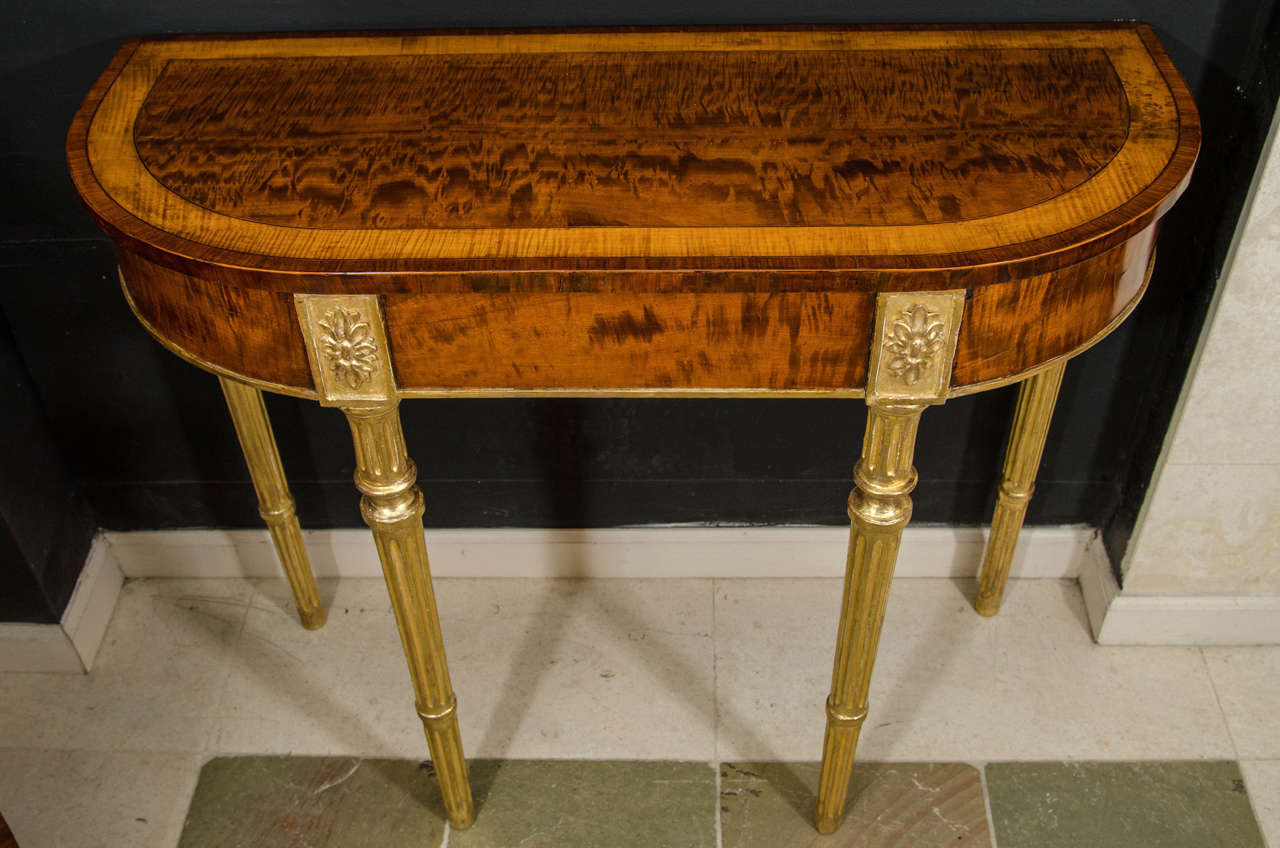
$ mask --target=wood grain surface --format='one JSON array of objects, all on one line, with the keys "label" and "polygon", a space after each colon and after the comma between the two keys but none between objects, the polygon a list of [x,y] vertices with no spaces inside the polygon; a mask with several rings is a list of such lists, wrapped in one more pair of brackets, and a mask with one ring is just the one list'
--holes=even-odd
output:
[{"label": "wood grain surface", "polygon": [[1105,51],[995,49],[924,52],[735,52],[324,57],[169,62],[146,96],[133,131],[140,161],[166,190],[220,215],[281,226],[339,229],[610,227],[732,227],[912,225],[978,219],[1029,207],[1069,191],[1102,170],[1124,143],[1129,127],[1127,100]]},{"label": "wood grain surface", "polygon": [[952,385],[953,394],[976,390],[1080,350],[1106,332],[1140,297],[1158,220],[1185,187],[1198,150],[1200,125],[1188,91],[1149,27],[1115,25],[634,30],[192,37],[135,40],[126,45],[89,94],[67,137],[71,174],[91,213],[116,241],[131,304],[153,333],[194,362],[300,395],[313,391],[291,302],[297,292],[381,294],[397,379],[406,394],[488,392],[861,393],[877,291],[967,290]]},{"label": "wood grain surface", "polygon": [[[876,294],[885,275],[865,272],[778,272],[749,275],[690,272],[644,275],[608,274],[608,288],[573,288],[585,275],[514,274],[493,276],[505,286],[461,288],[468,276],[378,275],[398,383],[405,394],[492,393],[548,391],[591,394],[633,391],[681,394],[702,392],[860,394],[865,383]],[[974,391],[1091,345],[1136,303],[1145,281],[1156,232],[1152,227],[1120,246],[1069,268],[1028,278],[976,287],[967,297],[952,380],[953,395]],[[184,274],[122,250],[121,265],[132,307],[152,332],[190,360],[306,397],[314,394],[291,293],[238,285],[236,274],[225,281]],[[302,277],[296,286],[318,293],[341,293],[343,277],[323,282]]]}]

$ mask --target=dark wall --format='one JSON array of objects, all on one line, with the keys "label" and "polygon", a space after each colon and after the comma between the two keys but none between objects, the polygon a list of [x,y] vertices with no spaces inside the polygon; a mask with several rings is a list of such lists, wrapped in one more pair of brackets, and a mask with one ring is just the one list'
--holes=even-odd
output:
[{"label": "dark wall", "polygon": [[55,443],[13,339],[6,326],[0,325],[0,474],[0,621],[56,622],[67,603],[96,528],[96,518],[84,503]]},{"label": "dark wall", "polygon": [[[1123,328],[1069,366],[1029,522],[1104,525],[1114,558],[1122,552],[1244,195],[1274,103],[1271,89],[1257,84],[1272,56],[1262,49],[1275,0],[1078,2],[1070,6],[1010,0],[839,3],[828,0],[655,0],[647,4],[540,0],[458,3],[385,0],[226,0],[219,2],[124,0],[96,5],[64,0],[10,0],[0,18],[2,163],[10,200],[0,212],[0,307],[70,470],[105,527],[259,526],[253,495],[214,379],[164,353],[131,318],[115,284],[112,250],[78,206],[63,163],[63,136],[78,102],[125,37],[136,33],[477,26],[1146,19],[1154,25],[1203,109],[1205,148],[1192,187],[1166,223],[1150,294]],[[428,501],[427,522],[435,526],[593,526],[666,522],[841,523],[864,418],[861,401],[669,400],[419,400],[403,406],[404,423]],[[1008,389],[954,401],[926,413],[921,429],[916,521],[972,524],[987,519],[1015,393]],[[339,413],[285,397],[268,401],[305,525],[358,525],[348,434]]]}]

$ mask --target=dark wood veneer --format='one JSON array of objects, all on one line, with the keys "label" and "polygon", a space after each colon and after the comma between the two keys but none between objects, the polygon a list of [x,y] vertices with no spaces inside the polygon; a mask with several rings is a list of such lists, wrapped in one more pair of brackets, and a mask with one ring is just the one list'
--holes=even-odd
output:
[{"label": "dark wood veneer", "polygon": [[967,295],[952,383],[956,393],[1012,377],[1089,345],[1140,297],[1157,221],[1185,186],[1200,140],[1190,95],[1148,27],[1117,26],[723,29],[457,33],[147,39],[128,43],[88,96],[67,137],[72,176],[92,213],[116,241],[132,304],[155,333],[199,362],[305,394],[312,388],[291,298],[292,293],[382,293],[398,383],[409,392],[641,390],[858,393],[864,385],[876,291],[966,289]]}]

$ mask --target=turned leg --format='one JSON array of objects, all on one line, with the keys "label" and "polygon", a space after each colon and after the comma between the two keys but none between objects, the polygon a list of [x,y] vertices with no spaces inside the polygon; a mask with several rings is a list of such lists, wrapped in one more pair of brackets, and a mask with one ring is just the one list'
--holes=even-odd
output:
[{"label": "turned leg", "polygon": [[1026,379],[1021,385],[1006,453],[997,502],[993,515],[982,567],[976,609],[981,615],[992,616],[998,611],[1009,574],[1019,534],[1028,504],[1034,490],[1034,483],[1066,363],[1058,363]]},{"label": "turned leg", "polygon": [[315,581],[301,533],[293,499],[289,491],[261,392],[255,388],[225,377],[220,377],[220,382],[258,498],[260,514],[268,526],[279,560],[292,590],[297,610],[303,626],[308,629],[317,629],[325,623],[325,611],[319,598]]},{"label": "turned leg", "polygon": [[912,463],[918,423],[925,406],[946,401],[964,304],[964,291],[942,292],[882,293],[877,296],[875,328],[866,383],[867,419],[861,455],[854,469],[855,486],[848,503],[851,530],[831,689],[826,705],[827,717],[815,820],[819,833],[834,833],[842,818],[860,730],[867,715],[870,684],[900,539],[913,510],[910,495],[918,479]]},{"label": "turned leg", "polygon": [[474,809],[456,715],[456,698],[452,690],[430,574],[422,524],[423,498],[416,484],[416,469],[406,452],[396,403],[364,408],[344,408],[354,440],[357,463],[355,478],[357,487],[362,493],[361,512],[375,539],[415,691],[417,711],[422,720],[442,792],[446,814],[453,828],[468,828],[474,820]]},{"label": "turned leg", "polygon": [[355,483],[362,495],[361,511],[374,536],[414,688],[417,711],[423,722],[449,822],[455,829],[465,829],[474,822],[474,808],[456,715],[456,698],[451,685],[428,562],[422,522],[423,497],[416,483],[416,468],[408,456],[398,414],[398,397],[379,299],[371,295],[295,295],[295,303],[320,404],[339,407],[346,415],[353,437],[356,460]]},{"label": "turned leg", "polygon": [[911,515],[912,503],[909,494],[917,481],[912,462],[917,425],[924,405],[893,404],[870,407],[861,458],[854,469],[856,487],[848,498],[851,532],[831,691],[826,704],[827,718],[815,827],[822,833],[832,833],[840,823],[860,730],[868,710],[870,681],[901,534]]}]

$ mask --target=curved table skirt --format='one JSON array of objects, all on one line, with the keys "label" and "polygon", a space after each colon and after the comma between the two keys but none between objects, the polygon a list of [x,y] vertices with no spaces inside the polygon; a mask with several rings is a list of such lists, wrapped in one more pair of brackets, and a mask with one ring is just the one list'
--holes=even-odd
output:
[{"label": "curved table skirt", "polygon": [[[769,274],[769,291],[751,291],[752,274],[699,272],[652,274],[651,292],[629,272],[625,284],[580,286],[581,280],[563,274],[471,275],[374,276],[363,290],[380,296],[400,397],[496,396],[861,397],[864,393],[878,291],[893,291],[882,273],[852,272]],[[198,367],[269,391],[307,398],[317,397],[292,295],[351,293],[350,279],[275,274],[253,288],[227,279],[235,272],[208,264],[179,270],[122,248],[118,252],[124,293],[137,318],[167,348]],[[1095,257],[1045,275],[967,288],[948,397],[955,397],[1014,383],[1093,346],[1115,328],[1139,302],[1154,264],[1156,224],[1121,245]],[[943,287],[962,289],[962,280],[951,279]]]}]

